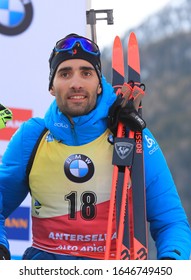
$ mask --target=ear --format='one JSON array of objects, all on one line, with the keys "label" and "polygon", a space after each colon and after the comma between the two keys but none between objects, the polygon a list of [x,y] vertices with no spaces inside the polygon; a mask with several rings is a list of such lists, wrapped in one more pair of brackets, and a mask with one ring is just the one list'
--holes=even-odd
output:
[{"label": "ear", "polygon": [[102,92],[102,88],[100,84],[99,83],[97,90],[97,94],[100,94]]},{"label": "ear", "polygon": [[52,96],[56,96],[55,95],[54,87],[52,86],[49,91]]}]

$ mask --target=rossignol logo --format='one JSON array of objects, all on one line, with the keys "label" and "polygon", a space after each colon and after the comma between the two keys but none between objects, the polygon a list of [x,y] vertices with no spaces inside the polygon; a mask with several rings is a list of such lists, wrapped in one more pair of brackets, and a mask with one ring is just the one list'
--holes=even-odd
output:
[{"label": "rossignol logo", "polygon": [[75,154],[70,156],[66,159],[66,160],[64,164],[64,171],[67,178],[72,181],[78,183],[82,183],[86,182],[92,178],[95,169],[91,159],[86,156],[82,154]]},{"label": "rossignol logo", "polygon": [[12,36],[17,35],[25,31],[30,25],[32,21],[33,17],[33,8],[32,4],[30,0],[2,0],[4,1],[0,1],[0,33],[5,35]]},{"label": "rossignol logo", "polygon": [[140,131],[136,131],[135,134],[136,149],[136,151],[137,154],[142,154],[143,152],[142,136],[142,134]]},{"label": "rossignol logo", "polygon": [[114,150],[112,162],[113,165],[124,166],[129,166],[132,164],[132,160],[134,152],[135,143],[134,139],[128,138],[123,138],[115,137]]},{"label": "rossignol logo", "polygon": [[133,144],[129,143],[121,142],[117,142],[119,143],[115,143],[115,148],[116,152],[118,155],[122,160],[128,157],[132,150],[134,146]]}]

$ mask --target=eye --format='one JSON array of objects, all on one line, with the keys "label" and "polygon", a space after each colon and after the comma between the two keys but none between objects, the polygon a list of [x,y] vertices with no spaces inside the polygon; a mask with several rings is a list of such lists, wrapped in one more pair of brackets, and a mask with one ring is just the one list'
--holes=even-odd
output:
[{"label": "eye", "polygon": [[82,70],[82,74],[84,77],[88,77],[92,76],[92,71],[90,70],[84,70],[83,72]]},{"label": "eye", "polygon": [[91,76],[91,72],[87,71],[85,71],[84,74],[86,76]]},{"label": "eye", "polygon": [[70,76],[70,72],[68,71],[61,71],[60,74],[60,76],[64,78],[68,78]]}]

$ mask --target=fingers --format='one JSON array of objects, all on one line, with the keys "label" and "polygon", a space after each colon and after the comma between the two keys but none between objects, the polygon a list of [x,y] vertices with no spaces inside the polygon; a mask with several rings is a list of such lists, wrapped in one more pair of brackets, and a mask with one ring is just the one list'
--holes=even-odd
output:
[{"label": "fingers", "polygon": [[140,104],[142,99],[145,94],[145,85],[144,87],[135,85],[131,82],[127,83],[124,83],[121,89],[120,94],[121,92],[123,99],[123,103],[122,101],[121,107],[123,107],[127,104],[128,100],[132,99],[134,104],[135,109],[138,111]]},{"label": "fingers", "polygon": [[121,105],[123,107],[124,107],[130,98],[130,97],[132,93],[132,88],[130,84],[128,83],[124,83],[121,89],[121,93],[124,101],[123,102]]}]

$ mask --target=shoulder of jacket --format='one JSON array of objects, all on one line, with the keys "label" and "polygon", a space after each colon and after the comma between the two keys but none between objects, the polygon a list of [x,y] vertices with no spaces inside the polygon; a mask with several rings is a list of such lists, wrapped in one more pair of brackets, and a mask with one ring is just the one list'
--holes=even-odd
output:
[{"label": "shoulder of jacket", "polygon": [[23,145],[22,146],[23,154],[24,152],[26,158],[30,157],[30,155],[35,145],[45,128],[45,124],[43,119],[39,118],[32,118],[22,123],[20,127],[13,136],[11,140],[12,147],[18,147],[19,145]]}]

